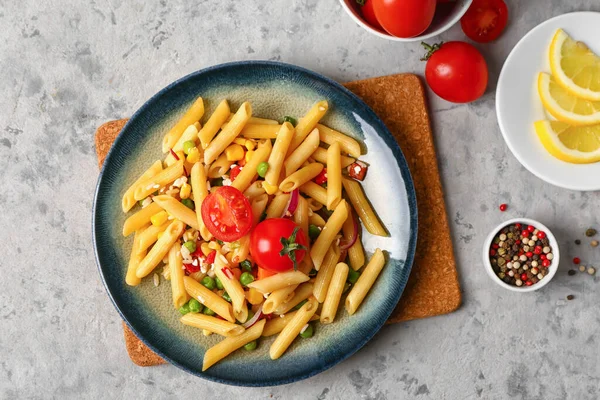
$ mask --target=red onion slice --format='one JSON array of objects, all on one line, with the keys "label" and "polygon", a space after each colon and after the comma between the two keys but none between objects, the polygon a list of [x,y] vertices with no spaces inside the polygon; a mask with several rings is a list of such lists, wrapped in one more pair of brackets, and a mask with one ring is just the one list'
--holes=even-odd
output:
[{"label": "red onion slice", "polygon": [[285,218],[289,212],[290,215],[294,213],[297,208],[299,201],[299,189],[295,189],[295,190],[291,192],[290,197],[281,217],[281,218]]},{"label": "red onion slice", "polygon": [[174,152],[172,148],[170,150],[171,155],[178,161],[180,160],[179,156]]},{"label": "red onion slice", "polygon": [[247,329],[254,325],[260,318],[262,315],[262,303],[259,308],[251,319],[244,323],[242,326]]},{"label": "red onion slice", "polygon": [[346,250],[353,246],[355,243],[358,237],[358,229],[359,229],[357,220],[355,215],[352,212],[353,224],[353,230],[352,234],[348,240],[344,240],[340,241],[340,245],[339,247],[341,251]]}]

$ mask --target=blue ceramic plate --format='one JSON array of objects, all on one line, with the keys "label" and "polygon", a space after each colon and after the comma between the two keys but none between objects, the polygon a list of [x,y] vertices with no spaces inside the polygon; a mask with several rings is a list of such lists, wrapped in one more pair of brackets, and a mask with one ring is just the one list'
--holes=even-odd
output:
[{"label": "blue ceramic plate", "polygon": [[[405,159],[398,145],[380,119],[359,98],[337,83],[313,72],[287,64],[260,61],[223,64],[193,73],[164,88],[139,109],[120,133],[105,161],[97,186],[94,204],[93,227],[95,251],[100,273],[109,296],[125,321],[141,340],[164,359],[188,372],[213,381],[242,386],[272,386],[304,379],[327,369],[348,357],[365,345],[383,325],[398,302],[410,273],[417,237],[417,207],[412,179]],[[326,99],[331,106],[323,123],[361,140],[367,154],[360,158],[371,165],[363,187],[391,236],[383,238],[370,235],[363,230],[364,247],[369,257],[377,246],[388,252],[389,260],[371,292],[354,316],[349,317],[344,310],[340,311],[334,323],[326,326],[317,325],[314,338],[296,340],[282,358],[275,361],[269,360],[268,349],[274,338],[261,339],[257,350],[252,352],[239,350],[205,372],[201,372],[203,356],[206,350],[221,339],[215,335],[205,338],[198,329],[184,326],[179,321],[179,314],[172,306],[169,283],[161,279],[161,284],[156,288],[148,277],[138,287],[130,287],[124,283],[132,237],[122,238],[122,226],[126,216],[121,210],[121,197],[126,189],[153,161],[165,157],[160,152],[163,135],[198,95],[205,98],[206,117],[223,98],[228,99],[233,110],[244,101],[251,101],[254,115],[279,120],[286,115],[301,117],[316,101]]]}]

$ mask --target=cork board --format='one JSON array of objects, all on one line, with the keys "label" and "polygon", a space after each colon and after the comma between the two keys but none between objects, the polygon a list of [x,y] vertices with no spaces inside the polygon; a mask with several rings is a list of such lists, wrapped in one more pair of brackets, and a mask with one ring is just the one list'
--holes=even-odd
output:
[{"label": "cork board", "polygon": [[[420,80],[415,74],[399,74],[347,83],[343,84],[368,104],[383,121],[398,142],[406,158],[413,177],[417,197],[419,230],[415,258],[410,277],[402,297],[387,323],[394,323],[449,313],[457,309],[461,301],[461,296],[454,255],[452,251],[452,245],[433,139],[428,114],[424,89]],[[134,363],[140,366],[151,366],[166,363],[142,343],[123,322],[125,341],[127,352]],[[95,143],[99,166],[101,166],[113,142],[127,121],[124,119],[105,123],[96,130]]]}]

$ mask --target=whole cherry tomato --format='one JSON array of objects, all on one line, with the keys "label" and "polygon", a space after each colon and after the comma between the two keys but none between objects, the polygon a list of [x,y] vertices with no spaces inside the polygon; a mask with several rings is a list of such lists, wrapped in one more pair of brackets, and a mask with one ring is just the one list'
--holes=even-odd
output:
[{"label": "whole cherry tomato", "polygon": [[405,38],[417,36],[426,30],[432,22],[436,7],[436,0],[373,0],[373,6],[376,18],[384,29],[389,33],[394,36]]},{"label": "whole cherry tomato", "polygon": [[486,43],[494,40],[500,36],[504,29],[508,21],[508,8],[503,0],[475,0],[461,19],[461,26],[464,33],[472,40],[481,43]]},{"label": "whole cherry tomato", "polygon": [[374,0],[356,0],[361,7],[360,8],[362,15],[368,24],[377,29],[383,31],[383,29],[376,17],[373,6]]},{"label": "whole cherry tomato", "polygon": [[252,232],[250,243],[250,253],[253,259],[260,268],[270,271],[279,272],[287,271],[293,268],[295,269],[305,256],[308,241],[305,234],[301,228],[290,219],[280,218],[267,219],[257,225]]},{"label": "whole cherry tomato", "polygon": [[218,188],[215,192],[210,194],[204,199],[201,209],[202,220],[209,231],[216,239],[226,242],[231,242],[239,239],[248,233],[252,227],[253,221],[253,217],[251,207],[247,198],[236,188],[229,186],[223,186]]},{"label": "whole cherry tomato", "polygon": [[476,100],[484,94],[488,80],[488,69],[485,60],[479,51],[473,45],[463,42],[455,41],[431,46],[424,44],[429,53],[423,60],[427,60],[425,74],[427,82],[435,94],[448,101],[456,103],[466,103]]}]

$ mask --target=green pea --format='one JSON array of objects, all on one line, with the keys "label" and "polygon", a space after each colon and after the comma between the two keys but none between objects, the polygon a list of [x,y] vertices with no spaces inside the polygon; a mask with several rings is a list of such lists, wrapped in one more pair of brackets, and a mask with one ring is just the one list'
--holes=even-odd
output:
[{"label": "green pea", "polygon": [[268,162],[261,162],[257,167],[257,172],[260,177],[264,178],[269,168],[269,166]]},{"label": "green pea", "polygon": [[202,279],[201,284],[207,288],[207,289],[212,290],[215,288],[215,279],[212,278],[208,276],[206,276]]},{"label": "green pea", "polygon": [[314,332],[313,326],[312,324],[308,324],[308,326],[304,331],[299,334],[300,337],[305,338],[309,338],[313,336]]},{"label": "green pea", "polygon": [[305,299],[294,307],[293,306],[292,310],[299,310],[303,305],[307,303],[308,300]]},{"label": "green pea", "polygon": [[187,207],[192,210],[195,210],[194,202],[191,199],[187,198],[186,199],[182,199],[181,202],[183,204]]},{"label": "green pea", "polygon": [[352,284],[356,283],[360,276],[360,272],[356,271],[355,271],[352,269],[350,269],[348,274],[347,281]]},{"label": "green pea", "polygon": [[185,315],[191,311],[188,303],[185,304],[178,309],[180,310],[178,310],[181,315]]},{"label": "green pea", "polygon": [[212,187],[224,186],[223,185],[223,178],[216,178],[210,181]]},{"label": "green pea", "polygon": [[195,241],[187,241],[183,244],[190,253],[194,253],[196,250],[197,246]]},{"label": "green pea", "polygon": [[216,239],[218,240],[216,240],[219,245],[223,246],[224,244],[224,242],[220,240]]},{"label": "green pea", "polygon": [[232,300],[231,299],[230,295],[226,292],[224,292],[222,296],[226,301],[231,303]]},{"label": "green pea", "polygon": [[207,307],[205,307],[203,311],[203,314],[211,316],[213,316],[217,314],[212,310]]},{"label": "green pea", "polygon": [[297,124],[297,120],[294,118],[290,116],[284,116],[283,118],[283,122],[288,122],[294,126],[294,128]]},{"label": "green pea", "polygon": [[321,232],[321,230],[315,225],[311,225],[313,224],[309,225],[308,232],[309,238],[314,241],[315,240],[318,238]]},{"label": "green pea", "polygon": [[241,269],[244,271],[251,272],[252,270],[252,264],[249,260],[245,260],[241,262],[240,263]]},{"label": "green pea", "polygon": [[146,200],[144,199],[138,201],[138,205],[141,207],[143,207],[143,202]]},{"label": "green pea", "polygon": [[240,282],[244,287],[253,282],[254,280],[254,279],[253,275],[249,272],[243,272],[240,277]]},{"label": "green pea", "polygon": [[217,289],[222,290],[224,289],[224,287],[222,283],[218,277],[215,277],[215,281]]},{"label": "green pea", "polygon": [[201,312],[203,308],[203,305],[197,300],[193,298],[189,300],[188,304],[190,312],[197,313]]},{"label": "green pea", "polygon": [[196,146],[195,142],[191,140],[190,140],[183,143],[183,150],[186,155],[189,154],[189,151]]},{"label": "green pea", "polygon": [[256,340],[252,340],[254,341],[247,343],[248,344],[244,345],[244,349],[248,351],[252,351],[256,349],[257,347],[257,342]]}]

